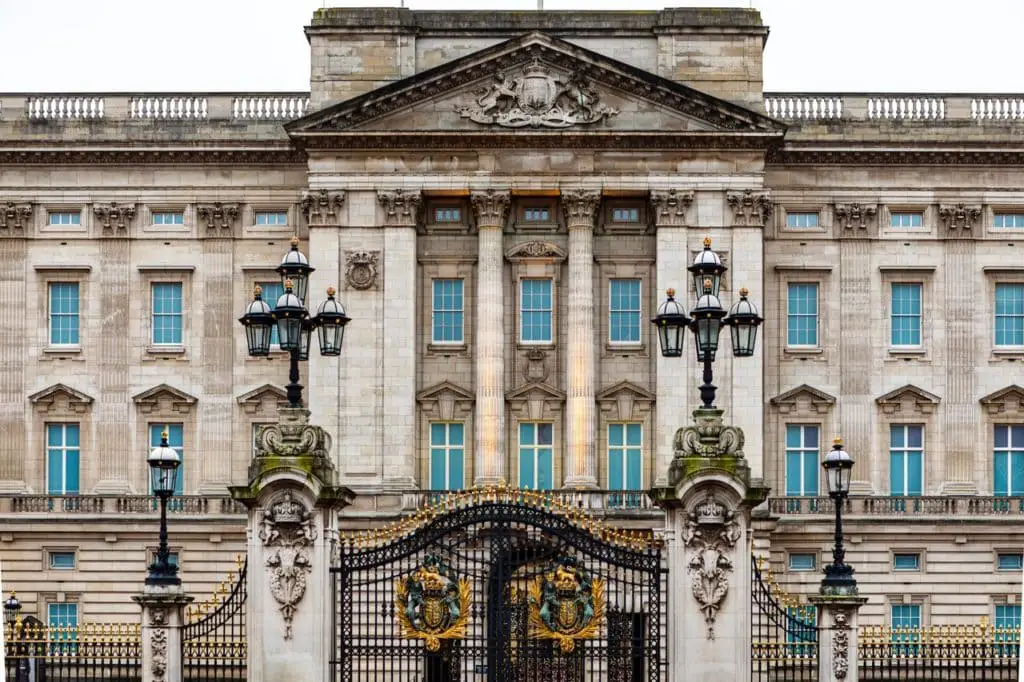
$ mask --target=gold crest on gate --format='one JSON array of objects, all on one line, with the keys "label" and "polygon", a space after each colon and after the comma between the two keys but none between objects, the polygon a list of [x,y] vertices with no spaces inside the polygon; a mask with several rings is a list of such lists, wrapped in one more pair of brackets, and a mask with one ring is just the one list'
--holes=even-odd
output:
[{"label": "gold crest on gate", "polygon": [[604,580],[590,578],[588,572],[571,557],[564,557],[550,567],[529,586],[529,622],[531,638],[556,640],[561,652],[567,654],[574,651],[578,640],[590,639],[597,636],[603,621],[605,605]]},{"label": "gold crest on gate", "polygon": [[410,576],[395,582],[395,601],[402,637],[406,639],[421,639],[425,641],[427,650],[434,652],[440,650],[441,641],[465,638],[471,600],[471,587],[468,579],[459,579],[453,570],[435,555],[428,555],[420,567]]}]

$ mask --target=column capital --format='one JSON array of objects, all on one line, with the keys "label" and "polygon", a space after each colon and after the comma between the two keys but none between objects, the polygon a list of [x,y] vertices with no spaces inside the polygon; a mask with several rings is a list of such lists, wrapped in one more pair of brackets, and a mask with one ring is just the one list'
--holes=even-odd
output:
[{"label": "column capital", "polygon": [[302,211],[308,225],[323,225],[337,223],[336,218],[345,199],[345,192],[341,190],[334,190],[320,189],[318,190],[307,190],[303,192],[300,203]]},{"label": "column capital", "polygon": [[504,227],[511,201],[511,193],[507,190],[489,190],[471,193],[470,200],[478,226],[493,226]]},{"label": "column capital", "polygon": [[760,191],[752,189],[726,193],[726,200],[727,204],[733,212],[733,226],[763,227],[772,213],[774,205],[768,190]]},{"label": "column capital", "polygon": [[650,203],[656,227],[685,227],[687,223],[687,212],[694,198],[693,191],[671,189],[664,191],[657,190],[650,193]]},{"label": "column capital", "polygon": [[422,202],[422,194],[418,191],[397,190],[378,191],[378,200],[384,210],[384,225],[390,227],[415,227]]},{"label": "column capital", "polygon": [[577,228],[593,228],[594,221],[601,198],[600,191],[575,188],[561,191],[561,202],[567,225],[570,229]]}]

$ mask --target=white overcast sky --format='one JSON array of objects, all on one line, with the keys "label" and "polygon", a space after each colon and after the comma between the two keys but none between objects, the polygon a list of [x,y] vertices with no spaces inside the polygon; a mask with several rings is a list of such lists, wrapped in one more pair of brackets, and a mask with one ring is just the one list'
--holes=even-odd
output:
[{"label": "white overcast sky", "polygon": [[[0,0],[0,92],[183,91],[308,90],[309,52],[303,29],[317,7],[398,6],[400,0],[93,0]],[[1024,92],[1024,71],[1020,54],[1024,17],[1024,0],[661,0],[544,0],[546,9],[659,9],[665,6],[752,6],[760,10],[771,31],[765,54],[765,89],[779,91]],[[411,9],[537,9],[537,0],[404,0]]]}]

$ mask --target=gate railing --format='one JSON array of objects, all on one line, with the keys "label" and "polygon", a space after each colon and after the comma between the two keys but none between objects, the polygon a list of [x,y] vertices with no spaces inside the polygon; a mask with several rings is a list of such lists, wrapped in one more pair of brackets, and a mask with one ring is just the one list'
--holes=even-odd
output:
[{"label": "gate railing", "polygon": [[246,559],[237,557],[237,579],[234,571],[229,573],[228,580],[220,585],[210,600],[189,608],[187,621],[182,631],[182,657],[185,682],[204,682],[208,680],[245,680],[247,673],[246,602],[247,598]]},{"label": "gate railing", "polygon": [[103,680],[111,682],[139,682],[141,678],[141,633],[139,623],[89,623],[66,626],[55,626],[20,622],[5,627],[6,681],[51,680]]},{"label": "gate railing", "polygon": [[751,557],[751,678],[753,682],[774,682],[778,681],[813,682],[818,681],[818,630],[813,607],[781,599],[779,594],[768,581],[766,573],[756,557]]},{"label": "gate railing", "polygon": [[1016,680],[1021,632],[1019,627],[996,627],[983,621],[973,625],[934,625],[916,628],[880,626],[866,626],[860,629],[858,641],[859,680]]}]

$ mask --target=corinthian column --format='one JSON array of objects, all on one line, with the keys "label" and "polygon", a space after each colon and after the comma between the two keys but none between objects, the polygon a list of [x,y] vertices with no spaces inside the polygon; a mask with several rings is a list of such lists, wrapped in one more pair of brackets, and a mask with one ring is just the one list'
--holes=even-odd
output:
[{"label": "corinthian column", "polygon": [[476,396],[474,464],[474,485],[488,485],[507,480],[504,441],[505,424],[504,415],[504,389],[503,230],[510,201],[510,192],[489,190],[472,194],[471,201],[478,227],[478,285],[476,299],[476,365],[475,388]]},{"label": "corinthian column", "polygon": [[562,193],[562,203],[569,234],[569,258],[568,334],[567,355],[568,359],[565,487],[590,488],[597,486],[595,450],[595,390],[593,246],[594,218],[601,198],[597,191],[573,190]]}]

